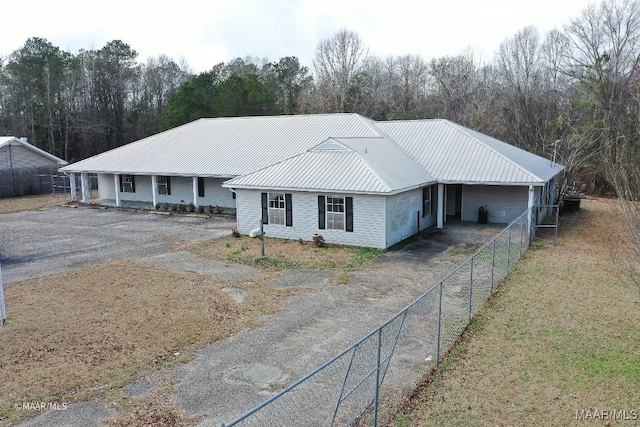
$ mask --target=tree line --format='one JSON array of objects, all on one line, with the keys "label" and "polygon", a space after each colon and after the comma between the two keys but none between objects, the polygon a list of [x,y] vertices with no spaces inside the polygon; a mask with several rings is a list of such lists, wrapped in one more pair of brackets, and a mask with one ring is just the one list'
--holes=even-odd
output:
[{"label": "tree line", "polygon": [[310,69],[293,56],[274,61],[249,57],[218,64],[208,71],[194,75],[187,64],[162,56],[138,63],[136,50],[117,39],[98,49],[67,53],[42,38],[29,38],[22,47],[0,61],[0,134],[25,136],[37,146],[72,162],[202,117],[345,112],[355,112],[377,120],[446,118],[549,158],[557,146],[557,158],[576,176],[587,176],[590,183],[597,186],[629,181],[629,177],[608,175],[611,164],[627,163],[636,150],[638,130],[638,63],[640,56],[640,7],[637,0],[604,0],[600,5],[591,5],[561,29],[541,35],[535,27],[527,27],[504,41],[490,61],[478,59],[472,51],[429,60],[416,55],[380,57],[372,53],[357,34],[345,29],[318,43]]}]

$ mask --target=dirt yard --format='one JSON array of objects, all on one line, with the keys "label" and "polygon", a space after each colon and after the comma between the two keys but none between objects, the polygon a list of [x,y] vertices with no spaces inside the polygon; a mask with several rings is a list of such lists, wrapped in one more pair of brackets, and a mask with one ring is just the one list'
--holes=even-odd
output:
[{"label": "dirt yard", "polygon": [[228,336],[242,329],[257,326],[258,316],[278,311],[277,302],[293,291],[271,288],[265,279],[259,279],[253,283],[242,303],[237,303],[219,289],[228,286],[243,287],[237,283],[191,273],[178,274],[161,268],[143,267],[127,262],[118,262],[100,266],[83,268],[64,273],[12,284],[6,288],[7,311],[11,314],[8,324],[0,329],[0,342],[11,344],[0,346],[0,421],[7,421],[34,412],[14,407],[14,402],[73,401],[85,399],[121,386],[144,373],[192,358],[195,350],[206,344]]},{"label": "dirt yard", "polygon": [[[471,326],[463,341],[438,371],[428,386],[418,391],[412,401],[396,419],[395,426],[468,425],[482,426],[509,425],[616,425],[612,418],[592,418],[605,411],[625,417],[626,423],[638,426],[640,413],[640,287],[628,275],[619,261],[630,248],[626,239],[623,220],[615,209],[615,201],[597,199],[583,200],[581,213],[564,215],[558,246],[552,246],[550,237],[538,239]],[[589,413],[592,421],[578,420]]]},{"label": "dirt yard", "polygon": [[42,195],[22,197],[14,198],[0,199],[0,214],[39,209],[48,206],[61,205],[71,201],[70,195],[62,194],[64,195]]}]

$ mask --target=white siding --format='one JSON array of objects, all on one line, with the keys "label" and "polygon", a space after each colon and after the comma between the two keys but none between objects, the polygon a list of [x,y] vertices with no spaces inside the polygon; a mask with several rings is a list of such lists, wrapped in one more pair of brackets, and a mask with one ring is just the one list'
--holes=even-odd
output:
[{"label": "white siding", "polygon": [[[186,205],[193,202],[193,177],[186,177],[170,176],[170,183],[171,195],[159,194],[157,196],[157,203],[184,204]],[[151,202],[152,198],[151,177],[144,177],[148,179],[148,188],[145,193],[148,201]],[[136,177],[136,192],[138,192],[138,177]]]},{"label": "white siding", "polygon": [[21,145],[10,145],[12,146],[0,149],[0,169],[19,168],[26,168],[46,166],[53,166],[57,165],[57,162]]},{"label": "white siding", "polygon": [[[326,229],[322,230],[318,229],[318,193],[294,192],[286,192],[292,194],[292,214],[293,226],[289,227],[282,225],[264,225],[264,229],[267,236],[291,239],[301,239],[310,241],[315,233],[321,234],[326,242],[339,244],[368,247],[385,248],[384,196],[364,195],[353,195],[353,232]],[[237,189],[237,215],[238,229],[242,234],[247,234],[252,230],[258,228],[261,220],[261,191],[253,190]]]},{"label": "white siding", "polygon": [[386,243],[387,247],[399,242],[417,233],[418,232],[418,220],[421,231],[435,223],[435,215],[428,215],[422,219],[422,188],[418,188],[410,191],[386,197]]},{"label": "white siding", "polygon": [[[120,192],[121,203],[125,203],[129,201],[142,202],[152,202],[152,185],[151,176],[147,176],[135,175],[135,193],[127,192]],[[173,190],[173,181],[172,183],[172,192]]]},{"label": "white siding", "polygon": [[98,180],[98,184],[99,196],[100,199],[111,199],[115,200],[116,196],[115,195],[115,186],[114,179],[112,174],[98,174],[97,176]]},{"label": "white siding", "polygon": [[463,188],[463,207],[462,218],[466,221],[478,222],[479,206],[485,206],[488,211],[488,221],[492,223],[508,223],[514,220],[518,217],[527,209],[528,203],[528,186],[490,186],[480,185],[476,186],[466,185]]},{"label": "white siding", "polygon": [[228,179],[224,179],[204,178],[205,193],[205,197],[198,197],[198,204],[202,206],[206,206],[210,205],[215,206],[221,206],[227,208],[231,208],[235,209],[235,201],[233,198],[233,194],[230,189],[222,187],[221,184]]}]

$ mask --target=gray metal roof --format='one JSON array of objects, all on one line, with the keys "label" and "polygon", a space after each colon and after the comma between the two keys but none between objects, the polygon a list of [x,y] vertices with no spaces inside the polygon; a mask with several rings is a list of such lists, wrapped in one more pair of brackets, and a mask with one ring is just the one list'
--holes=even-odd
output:
[{"label": "gray metal roof", "polygon": [[346,113],[342,114],[332,114],[201,119],[97,155],[62,168],[66,172],[124,173],[141,174],[232,177],[246,174],[304,152],[330,137],[375,137],[379,135],[372,121],[357,114]]},{"label": "gray metal roof", "polygon": [[2,136],[0,139],[0,148],[10,145],[20,145],[37,153],[54,161],[59,165],[67,165],[68,162],[33,145],[16,137],[12,136]]},{"label": "gray metal roof", "polygon": [[394,142],[387,138],[331,138],[307,152],[249,174],[227,181],[222,185],[232,188],[252,188],[294,190],[335,191],[355,193],[381,193],[390,194],[436,182],[433,178],[403,152]]},{"label": "gray metal roof", "polygon": [[552,168],[550,161],[481,133],[442,119],[427,120],[376,122],[376,126],[394,141],[413,159],[440,182],[450,183],[523,184],[538,184],[546,182],[565,168],[557,163]]},{"label": "gray metal roof", "polygon": [[[375,122],[353,113],[202,119],[106,152],[62,168],[66,172],[125,173],[144,175],[166,175],[235,177],[251,174],[246,180],[234,181],[238,185],[257,186],[257,177],[264,178],[263,186],[268,182],[299,189],[302,182],[325,188],[359,191],[387,192],[410,186],[414,182],[426,182],[428,176],[437,178],[438,182],[455,183],[516,185],[543,184],[565,168],[559,165],[550,166],[550,161],[480,133],[448,121],[439,119],[429,120]],[[291,175],[280,162],[294,157],[287,165],[292,168],[307,167]],[[340,171],[328,164],[330,158],[352,170]],[[269,176],[274,170],[291,177],[285,179]],[[333,175],[322,178],[325,170],[334,170]],[[372,180],[367,184],[361,180],[365,174]],[[334,176],[341,176],[345,183],[334,181]],[[313,153],[329,150],[328,156]],[[267,171],[262,170],[271,165],[276,165]],[[321,177],[310,176],[322,172]],[[415,174],[415,180],[407,174]]]}]

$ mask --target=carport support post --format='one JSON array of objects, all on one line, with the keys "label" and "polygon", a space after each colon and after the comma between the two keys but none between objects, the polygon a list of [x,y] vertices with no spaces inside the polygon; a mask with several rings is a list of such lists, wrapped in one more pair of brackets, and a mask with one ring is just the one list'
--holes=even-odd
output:
[{"label": "carport support post", "polygon": [[151,177],[152,183],[152,206],[155,210],[157,204],[158,184],[156,175],[152,175]]},{"label": "carport support post", "polygon": [[70,186],[72,202],[76,202],[77,200],[77,190],[76,186],[75,173],[71,173],[70,176]]},{"label": "carport support post", "polygon": [[438,198],[437,221],[437,228],[439,229],[443,228],[444,220],[444,184],[440,183],[438,185]]},{"label": "carport support post", "polygon": [[89,192],[90,194],[89,186],[88,173],[81,173],[81,182],[82,202],[84,203],[88,203],[89,201]]},{"label": "carport support post", "polygon": [[193,198],[193,203],[196,208],[198,207],[198,199],[197,201],[198,195],[198,178],[197,176],[193,176],[192,178]]},{"label": "carport support post", "polygon": [[119,175],[114,173],[115,198],[116,204],[116,206],[121,207],[120,190]]}]

